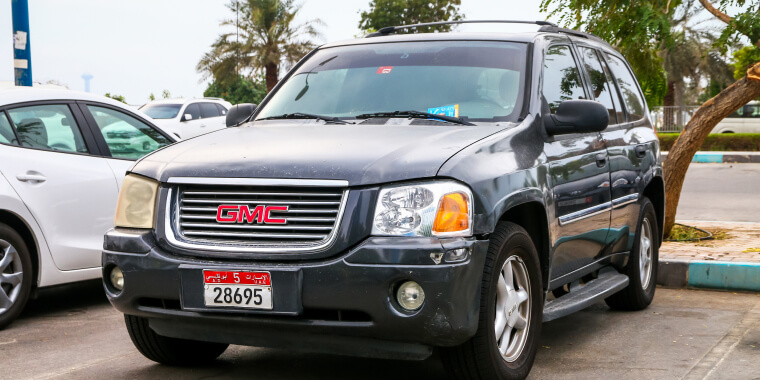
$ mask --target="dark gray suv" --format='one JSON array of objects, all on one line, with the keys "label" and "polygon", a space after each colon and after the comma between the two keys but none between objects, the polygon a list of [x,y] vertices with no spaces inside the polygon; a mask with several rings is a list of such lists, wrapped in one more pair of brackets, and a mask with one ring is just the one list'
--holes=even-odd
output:
[{"label": "dark gray suv", "polygon": [[625,59],[598,37],[538,21],[538,32],[487,34],[448,33],[392,35],[402,27],[385,28],[367,38],[321,46],[298,63],[259,106],[237,106],[228,115],[229,128],[163,148],[137,162],[124,180],[116,214],[116,227],[105,236],[103,259],[104,285],[111,303],[124,314],[129,333],[137,349],[151,360],[170,365],[191,365],[214,360],[231,344],[318,351],[349,355],[424,360],[437,348],[451,376],[470,379],[523,378],[529,373],[538,346],[541,324],[604,300],[612,309],[639,310],[647,307],[654,297],[664,204],[664,187],[658,142],[641,90]]}]

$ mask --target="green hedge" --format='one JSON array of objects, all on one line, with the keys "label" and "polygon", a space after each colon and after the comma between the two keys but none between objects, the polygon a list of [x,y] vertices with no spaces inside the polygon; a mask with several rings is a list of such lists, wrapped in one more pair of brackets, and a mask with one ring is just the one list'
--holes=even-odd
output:
[{"label": "green hedge", "polygon": [[[703,151],[760,151],[760,133],[745,134],[733,133],[727,133],[723,134],[709,134],[702,147],[698,150]],[[678,133],[658,133],[662,151],[669,151],[679,135]]]}]

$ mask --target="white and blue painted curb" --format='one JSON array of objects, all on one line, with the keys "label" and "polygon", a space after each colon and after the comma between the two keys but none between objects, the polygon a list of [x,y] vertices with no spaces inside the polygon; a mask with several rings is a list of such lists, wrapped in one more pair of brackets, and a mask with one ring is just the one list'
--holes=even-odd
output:
[{"label": "white and blue painted curb", "polygon": [[[706,152],[697,152],[692,161],[694,163],[760,163],[760,152]],[[663,159],[667,156],[667,152],[662,152]]]},{"label": "white and blue painted curb", "polygon": [[692,261],[678,260],[660,260],[658,272],[658,284],[670,287],[686,287],[744,291],[755,291],[760,292],[760,264],[756,263],[729,262],[723,261],[702,261],[696,260]]}]

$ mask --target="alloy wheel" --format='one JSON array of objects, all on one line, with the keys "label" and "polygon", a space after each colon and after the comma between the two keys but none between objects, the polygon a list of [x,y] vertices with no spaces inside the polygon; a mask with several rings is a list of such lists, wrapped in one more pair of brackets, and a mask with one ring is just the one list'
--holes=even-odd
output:
[{"label": "alloy wheel", "polygon": [[16,302],[21,292],[23,277],[22,263],[19,255],[15,248],[7,241],[0,239],[0,315],[8,311]]},{"label": "alloy wheel", "polygon": [[650,222],[648,218],[644,218],[642,221],[639,246],[639,252],[640,256],[639,260],[641,285],[643,289],[647,289],[650,281],[651,281],[653,255],[652,236],[652,230]]},{"label": "alloy wheel", "polygon": [[511,256],[505,262],[498,277],[496,300],[495,331],[496,343],[504,361],[513,362],[519,358],[526,344],[531,316],[531,293],[529,277],[527,268],[523,261],[517,256]]}]

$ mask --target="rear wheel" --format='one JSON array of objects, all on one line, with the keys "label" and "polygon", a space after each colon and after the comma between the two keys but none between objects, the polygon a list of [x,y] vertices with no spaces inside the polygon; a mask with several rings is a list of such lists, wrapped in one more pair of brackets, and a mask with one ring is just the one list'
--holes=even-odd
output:
[{"label": "rear wheel", "polygon": [[228,344],[205,342],[190,340],[167,337],[156,334],[149,326],[148,319],[129,315],[125,315],[126,326],[131,339],[136,348],[147,358],[161,364],[173,366],[191,366],[209,363],[221,355],[227,349]]},{"label": "rear wheel", "polygon": [[629,286],[604,300],[611,308],[619,310],[642,310],[650,305],[655,294],[658,269],[658,254],[659,230],[654,206],[648,198],[643,197],[641,201],[641,211],[634,245],[626,267],[625,273],[629,278]]},{"label": "rear wheel", "polygon": [[524,379],[530,371],[535,357],[542,319],[543,297],[540,267],[537,252],[527,232],[521,227],[513,223],[505,222],[499,224],[491,239],[482,281],[479,324],[476,335],[460,346],[442,349],[442,362],[452,377],[459,379]]},{"label": "rear wheel", "polygon": [[22,237],[12,228],[0,222],[0,330],[8,325],[20,314],[27,302],[31,291],[33,278],[31,261],[27,247]]}]

